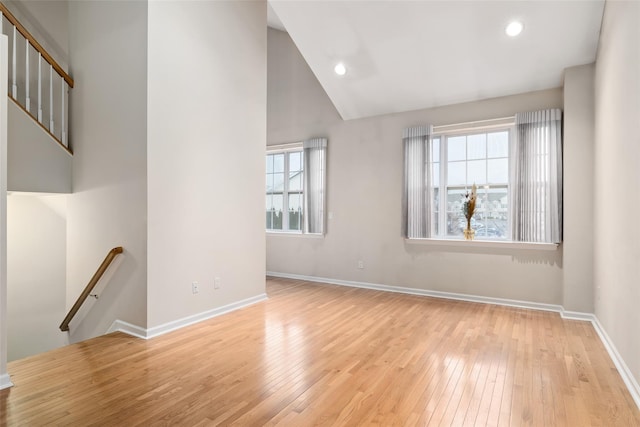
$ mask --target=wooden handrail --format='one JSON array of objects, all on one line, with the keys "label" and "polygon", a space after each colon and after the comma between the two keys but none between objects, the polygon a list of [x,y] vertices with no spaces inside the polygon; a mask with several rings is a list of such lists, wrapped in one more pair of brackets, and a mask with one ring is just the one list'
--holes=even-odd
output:
[{"label": "wooden handrail", "polygon": [[77,313],[81,306],[91,293],[91,292],[118,253],[123,253],[123,247],[116,247],[111,249],[100,266],[74,304],[59,327],[61,331],[69,331],[69,324],[73,318]]},{"label": "wooden handrail", "polygon": [[15,17],[6,7],[3,3],[0,2],[0,10],[10,23],[16,27],[17,31],[21,33],[23,37],[29,41],[30,45],[34,47],[62,78],[66,81],[70,88],[74,88],[74,81],[51,56],[47,52],[29,32]]}]

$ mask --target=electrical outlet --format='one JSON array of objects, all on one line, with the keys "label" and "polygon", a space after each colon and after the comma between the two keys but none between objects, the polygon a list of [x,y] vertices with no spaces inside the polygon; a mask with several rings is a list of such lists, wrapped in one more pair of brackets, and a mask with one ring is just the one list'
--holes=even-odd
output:
[{"label": "electrical outlet", "polygon": [[192,292],[193,294],[197,294],[199,291],[199,283],[197,282],[192,282]]},{"label": "electrical outlet", "polygon": [[358,267],[358,269],[364,269],[364,262],[361,260],[359,260],[357,265]]},{"label": "electrical outlet", "polygon": [[215,277],[214,280],[214,289],[220,289],[221,285],[221,278],[219,277]]}]

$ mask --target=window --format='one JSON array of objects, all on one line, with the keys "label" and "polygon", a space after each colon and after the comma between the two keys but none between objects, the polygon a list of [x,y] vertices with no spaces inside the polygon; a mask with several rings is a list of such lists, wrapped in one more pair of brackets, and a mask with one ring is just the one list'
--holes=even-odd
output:
[{"label": "window", "polygon": [[472,227],[476,232],[476,239],[508,239],[510,235],[509,222],[509,141],[512,130],[507,128],[483,132],[477,131],[470,133],[434,134],[431,145],[433,199],[431,221],[432,237],[450,238],[455,237],[462,237],[466,222],[462,209],[464,196],[475,182],[478,189],[477,203],[474,216],[471,221]]},{"label": "window", "polygon": [[478,188],[476,208],[471,224],[477,238],[484,240],[509,240],[518,242],[557,243],[562,242],[562,112],[559,108],[531,112],[517,113],[514,117],[471,123],[434,127],[429,125],[407,128],[403,133],[404,166],[403,231],[406,238],[460,238],[466,226],[463,212],[464,196],[474,183]]},{"label": "window", "polygon": [[266,155],[266,230],[295,231],[301,232],[303,228],[304,214],[303,210],[304,162],[302,147],[295,151],[271,152]]}]

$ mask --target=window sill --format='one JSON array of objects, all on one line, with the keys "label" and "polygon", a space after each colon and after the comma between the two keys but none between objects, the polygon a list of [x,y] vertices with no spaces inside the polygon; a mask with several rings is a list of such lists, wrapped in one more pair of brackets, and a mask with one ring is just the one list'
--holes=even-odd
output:
[{"label": "window sill", "polygon": [[322,234],[317,234],[305,233],[293,231],[279,231],[267,230],[266,232],[267,236],[288,236],[300,238],[322,238],[325,236]]},{"label": "window sill", "polygon": [[414,244],[440,246],[468,247],[471,248],[498,248],[505,249],[528,250],[536,250],[553,251],[557,250],[559,244],[555,243],[543,243],[523,242],[484,240],[470,240],[472,241],[453,239],[440,239],[436,238],[414,239],[409,239],[405,238],[405,243]]}]

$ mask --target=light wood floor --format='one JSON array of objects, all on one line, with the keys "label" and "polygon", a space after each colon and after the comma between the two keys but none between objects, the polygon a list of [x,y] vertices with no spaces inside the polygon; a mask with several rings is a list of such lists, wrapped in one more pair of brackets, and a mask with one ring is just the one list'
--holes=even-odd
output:
[{"label": "light wood floor", "polygon": [[292,281],[271,279],[267,281],[268,301],[147,341],[116,333],[8,364],[14,387],[0,392],[0,425],[182,425],[300,426],[319,425],[441,425],[445,426],[498,425],[640,426],[640,414],[590,323],[562,320],[558,314]]}]

